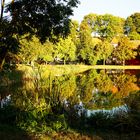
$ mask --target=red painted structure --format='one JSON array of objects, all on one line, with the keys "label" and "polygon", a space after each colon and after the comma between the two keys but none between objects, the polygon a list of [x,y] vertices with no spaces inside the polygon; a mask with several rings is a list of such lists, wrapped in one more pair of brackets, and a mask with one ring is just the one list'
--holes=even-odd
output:
[{"label": "red painted structure", "polygon": [[127,65],[140,65],[140,59],[136,58],[137,59],[126,60],[125,63]]}]

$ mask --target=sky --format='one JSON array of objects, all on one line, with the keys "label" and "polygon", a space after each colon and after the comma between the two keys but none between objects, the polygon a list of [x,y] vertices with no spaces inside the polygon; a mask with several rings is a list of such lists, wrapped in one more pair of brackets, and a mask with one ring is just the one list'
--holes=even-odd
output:
[{"label": "sky", "polygon": [[132,14],[136,12],[140,12],[140,0],[80,0],[81,4],[80,4],[77,9],[76,7],[74,10],[74,16],[70,17],[74,20],[78,20],[77,21],[81,22],[84,16],[89,14],[90,13],[103,14],[107,14],[105,13],[111,14],[115,16],[120,16],[118,17],[126,18]]},{"label": "sky", "polygon": [[[71,18],[80,22],[81,22],[84,16],[90,13],[103,14],[107,14],[105,13],[111,14],[115,16],[119,16],[125,18],[126,18],[132,14],[136,12],[140,12],[140,0],[80,0],[81,4],[77,7],[79,8],[74,8],[74,16],[71,16]],[[12,0],[5,0],[6,3]]]}]

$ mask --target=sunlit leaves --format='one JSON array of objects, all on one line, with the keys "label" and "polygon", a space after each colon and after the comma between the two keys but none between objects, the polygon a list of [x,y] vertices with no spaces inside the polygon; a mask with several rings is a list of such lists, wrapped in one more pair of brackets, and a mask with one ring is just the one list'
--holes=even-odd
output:
[{"label": "sunlit leaves", "polygon": [[131,43],[129,39],[130,38],[128,38],[124,36],[125,37],[121,37],[119,41],[118,45],[115,50],[114,52],[114,56],[118,58],[120,60],[124,60],[122,61],[127,60],[128,60],[132,58],[135,58],[136,54],[133,50],[132,47]]},{"label": "sunlit leaves", "polygon": [[61,38],[57,44],[55,45],[55,49],[53,50],[55,50],[54,54],[55,52],[55,57],[64,61],[64,63],[67,61],[71,61],[75,60],[76,56],[76,47],[74,43],[73,42],[71,37],[67,37],[69,38],[63,39]]},{"label": "sunlit leaves", "polygon": [[130,16],[128,17],[127,18],[125,22],[125,27],[124,25],[125,32],[130,38],[131,39],[136,39],[140,40],[140,13],[135,13]]},{"label": "sunlit leaves", "polygon": [[107,14],[99,16],[98,17],[97,21],[98,27],[98,31],[100,36],[108,40],[112,40],[114,36],[116,36],[124,33],[123,32],[124,19],[122,18]]},{"label": "sunlit leaves", "polygon": [[124,20],[123,18],[118,17],[108,14],[102,15],[92,14],[93,13],[86,15],[83,20],[82,22],[86,23],[92,31],[92,35],[95,36],[97,36],[101,38],[101,39],[105,39],[109,41],[111,41],[113,38],[114,37],[118,35],[123,34]]},{"label": "sunlit leaves", "polygon": [[26,36],[22,36],[24,37],[20,39],[21,48],[19,52],[19,54],[18,54],[22,61],[27,63],[28,61],[28,63],[32,61],[39,60],[37,59],[42,59],[46,61],[52,61],[53,59],[52,55],[53,51],[53,44],[50,44],[52,43],[46,41],[46,43],[42,44],[40,43],[39,39],[34,36],[31,40],[26,39]]}]

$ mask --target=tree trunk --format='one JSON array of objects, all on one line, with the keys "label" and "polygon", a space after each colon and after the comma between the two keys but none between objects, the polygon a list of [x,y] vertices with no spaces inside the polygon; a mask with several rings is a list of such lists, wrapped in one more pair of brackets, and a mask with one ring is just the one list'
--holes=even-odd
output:
[{"label": "tree trunk", "polygon": [[15,14],[14,7],[14,0],[12,0],[12,21],[14,21]]},{"label": "tree trunk", "polygon": [[5,0],[1,0],[1,18],[0,16],[1,22],[3,18],[3,14],[4,8]]},{"label": "tree trunk", "polygon": [[6,50],[5,46],[0,54],[0,70],[4,69],[3,68],[3,66],[5,62],[5,58],[7,53],[7,48]]},{"label": "tree trunk", "polygon": [[[6,53],[6,49],[4,49],[4,52],[1,52],[0,61],[0,72],[3,68],[3,67],[5,60]],[[1,9],[0,22],[2,21],[3,17],[4,8],[5,0],[1,0]]]},{"label": "tree trunk", "polygon": [[5,58],[2,60],[0,60],[0,72],[3,68],[4,62],[5,62]]},{"label": "tree trunk", "polygon": [[[0,52],[1,53],[0,56],[0,70],[4,69],[3,68],[3,66],[5,62],[5,58],[7,54],[7,50],[6,46],[1,46],[3,47],[2,52]],[[1,22],[3,18],[3,14],[4,8],[5,0],[1,0],[1,11],[0,20]],[[12,4],[13,4],[15,0],[12,0]],[[14,11],[14,8],[13,9]]]},{"label": "tree trunk", "polygon": [[65,57],[64,59],[64,66],[66,64]]},{"label": "tree trunk", "polygon": [[125,60],[123,60],[123,66],[125,66]]},{"label": "tree trunk", "polygon": [[105,59],[103,59],[103,65],[105,65]]}]

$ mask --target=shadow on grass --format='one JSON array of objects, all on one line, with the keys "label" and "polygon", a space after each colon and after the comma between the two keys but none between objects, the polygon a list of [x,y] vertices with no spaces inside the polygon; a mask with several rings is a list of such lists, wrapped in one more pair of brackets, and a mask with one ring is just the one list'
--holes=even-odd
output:
[{"label": "shadow on grass", "polygon": [[21,130],[15,126],[14,126],[7,124],[0,124],[0,139],[3,140],[33,140],[34,138],[22,130]]},{"label": "shadow on grass", "polygon": [[16,116],[18,115],[19,111],[18,109],[12,107],[12,106],[8,106],[4,108],[1,108],[0,111],[0,139],[3,140],[30,140],[34,139],[34,137],[30,135],[25,131],[21,129],[18,126],[17,128],[16,121]]}]

